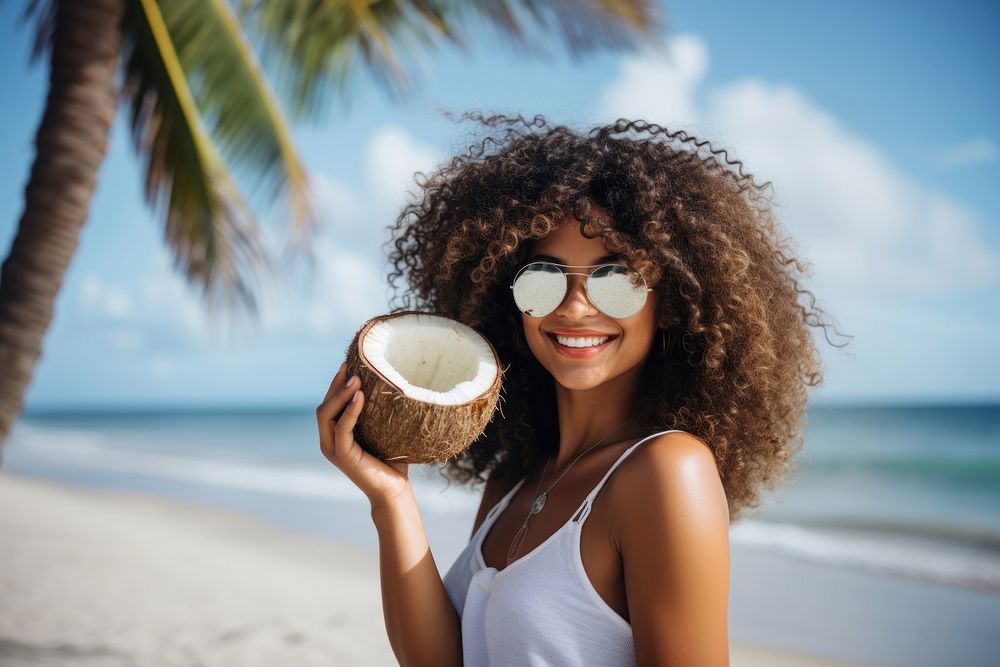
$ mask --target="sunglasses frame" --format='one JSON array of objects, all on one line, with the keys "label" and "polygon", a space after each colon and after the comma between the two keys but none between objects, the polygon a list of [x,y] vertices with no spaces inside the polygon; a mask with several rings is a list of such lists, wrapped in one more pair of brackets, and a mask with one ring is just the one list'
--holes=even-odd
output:
[{"label": "sunglasses frame", "polygon": [[[588,280],[598,269],[608,266],[616,266],[625,268],[630,273],[638,274],[647,294],[653,290],[646,283],[644,278],[637,272],[622,264],[609,263],[585,265],[568,265],[542,260],[530,261],[520,268],[515,275],[509,287],[513,292],[514,284],[523,272],[530,266],[537,264],[544,264],[559,267],[564,276],[571,275],[586,275]],[[587,281],[584,281],[585,292],[588,300],[593,306],[603,314],[614,319],[626,319],[635,315],[638,311],[626,317],[616,317],[604,312],[591,298],[587,285]],[[594,269],[587,273],[565,271],[564,268],[590,268]],[[544,315],[537,316],[522,312],[529,317],[536,318],[546,317],[556,309]],[[563,300],[569,291],[569,282],[567,278],[566,289],[562,296]]]}]

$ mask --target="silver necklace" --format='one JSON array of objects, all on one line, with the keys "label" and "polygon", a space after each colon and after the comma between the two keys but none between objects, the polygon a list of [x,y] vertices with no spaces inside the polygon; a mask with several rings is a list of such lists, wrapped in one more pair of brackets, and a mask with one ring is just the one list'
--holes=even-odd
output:
[{"label": "silver necklace", "polygon": [[606,440],[632,419],[631,416],[617,426],[614,430],[573,458],[555,481],[542,493],[538,493],[551,458],[547,459],[536,488],[535,498],[523,524],[513,539],[507,555],[507,565],[511,562],[513,555],[520,546],[526,535],[528,523],[531,517],[539,513],[544,506],[549,492],[565,475],[574,463]]}]

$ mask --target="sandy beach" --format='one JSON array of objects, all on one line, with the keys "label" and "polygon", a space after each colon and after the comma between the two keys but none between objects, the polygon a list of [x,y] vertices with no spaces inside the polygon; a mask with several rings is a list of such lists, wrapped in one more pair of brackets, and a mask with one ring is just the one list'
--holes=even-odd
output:
[{"label": "sandy beach", "polygon": [[[383,630],[377,559],[362,550],[321,538],[285,531],[248,516],[128,493],[82,489],[0,472],[0,663],[6,665],[97,666],[154,665],[254,666],[259,665],[396,665]],[[812,666],[840,664],[803,655],[747,645],[732,646],[732,666]]]}]

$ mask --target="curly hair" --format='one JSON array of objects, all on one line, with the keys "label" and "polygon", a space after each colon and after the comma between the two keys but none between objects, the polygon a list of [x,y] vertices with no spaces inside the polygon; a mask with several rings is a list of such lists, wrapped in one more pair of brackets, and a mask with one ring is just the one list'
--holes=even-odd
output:
[{"label": "curly hair", "polygon": [[581,232],[590,239],[600,235],[605,246],[659,289],[658,312],[670,313],[670,324],[663,334],[665,352],[651,354],[641,374],[636,419],[651,430],[682,429],[702,439],[713,452],[729,504],[731,522],[760,503],[759,486],[774,487],[793,471],[792,455],[802,448],[807,388],[822,383],[821,363],[809,327],[830,328],[812,293],[801,286],[799,278],[810,266],[793,256],[787,238],[780,237],[766,192],[771,183],[759,184],[728,153],[685,133],[642,121],[622,119],[584,134],[561,125],[552,127],[540,114],[532,119],[469,112],[457,120],[475,119],[489,130],[468,149],[428,176],[416,173],[421,194],[406,205],[392,226],[389,285],[406,274],[410,288],[394,311],[413,309],[450,316],[478,330],[494,345],[505,370],[500,409],[470,449],[446,462],[441,474],[458,483],[484,483],[485,474],[522,477],[557,449],[558,435],[554,380],[528,349],[520,315],[508,287],[534,239],[541,239],[570,216],[581,222]]}]

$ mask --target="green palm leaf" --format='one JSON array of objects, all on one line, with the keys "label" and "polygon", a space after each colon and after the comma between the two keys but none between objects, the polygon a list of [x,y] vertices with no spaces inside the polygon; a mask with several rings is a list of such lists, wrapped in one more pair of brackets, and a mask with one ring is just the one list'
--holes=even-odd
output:
[{"label": "green palm leaf", "polygon": [[[291,206],[293,232],[304,235],[315,222],[312,218],[306,173],[299,160],[292,141],[290,129],[279,104],[257,62],[237,17],[226,0],[157,0],[198,107],[208,120],[210,136],[217,140],[224,156],[235,168],[248,167],[251,173],[262,175],[272,181],[271,195],[275,198],[287,193]],[[255,191],[258,185],[248,186]]]},{"label": "green palm leaf", "polygon": [[597,47],[630,47],[643,39],[657,36],[662,22],[655,2],[646,0],[244,0],[241,11],[267,41],[267,51],[275,53],[281,62],[281,78],[290,81],[290,92],[297,111],[311,111],[320,107],[330,87],[342,95],[356,60],[363,60],[373,75],[395,95],[408,92],[411,78],[402,62],[402,54],[437,45],[442,38],[468,50],[462,35],[464,22],[470,14],[482,15],[525,53],[545,53],[539,45],[545,41],[529,39],[529,27],[551,30],[551,21],[575,58]]},{"label": "green palm leaf", "polygon": [[[183,267],[187,278],[202,285],[213,315],[219,306],[240,305],[256,313],[256,304],[249,272],[269,267],[252,215],[206,129],[206,123],[182,65],[181,49],[186,45],[176,43],[156,0],[141,0],[128,6],[124,23],[126,91],[131,103],[131,127],[137,148],[146,165],[146,198],[153,205],[166,210],[165,238],[177,264]],[[208,106],[216,115],[215,123],[227,128],[230,143],[236,133],[223,108]],[[255,157],[237,152],[244,161]],[[206,81],[200,80],[203,95]]]}]

